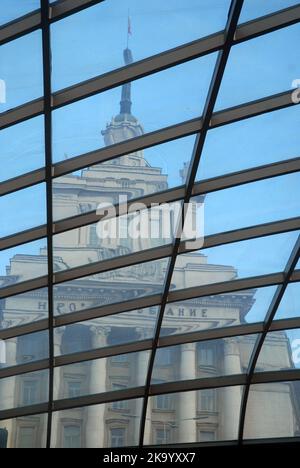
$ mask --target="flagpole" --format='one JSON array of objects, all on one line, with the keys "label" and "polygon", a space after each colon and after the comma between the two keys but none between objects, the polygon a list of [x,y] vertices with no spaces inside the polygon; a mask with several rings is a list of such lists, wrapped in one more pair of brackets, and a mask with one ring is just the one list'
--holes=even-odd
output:
[{"label": "flagpole", "polygon": [[130,26],[130,11],[128,7],[128,14],[127,29],[127,48],[128,50],[129,42],[129,32],[130,28],[129,30]]}]

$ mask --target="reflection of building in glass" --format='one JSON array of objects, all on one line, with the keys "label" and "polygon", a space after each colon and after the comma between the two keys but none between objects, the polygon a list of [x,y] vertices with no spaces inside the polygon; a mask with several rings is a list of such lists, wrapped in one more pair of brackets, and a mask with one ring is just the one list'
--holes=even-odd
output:
[{"label": "reflection of building in glass", "polygon": [[[237,434],[242,386],[153,396],[149,399],[144,444],[157,444],[236,439]],[[100,202],[118,203],[120,194],[132,199],[168,188],[167,177],[160,168],[152,167],[144,158],[143,150],[83,170],[80,176],[72,174],[59,178],[54,185],[54,215],[59,219],[94,210]],[[90,447],[136,445],[139,439],[142,398],[62,411],[54,414],[52,425],[52,447]],[[246,373],[257,335],[244,336],[180,345],[159,349],[152,379],[153,384],[175,381]],[[60,315],[111,303],[118,302],[161,292],[167,263],[163,260],[105,273],[55,286],[55,315]],[[143,351],[64,366],[55,369],[54,399],[74,398],[85,395],[144,386],[150,352]],[[56,356],[153,338],[158,308],[153,307],[87,321],[57,329],[54,334]],[[162,334],[178,334],[245,323],[247,314],[255,302],[255,290],[216,295],[168,305],[165,312]],[[165,239],[148,240],[140,244],[126,237],[102,240],[97,236],[96,225],[83,227],[54,237],[54,258],[55,272],[163,244]],[[252,420],[258,438],[260,429],[264,435],[266,426],[273,437],[295,435],[298,429],[298,405],[293,385],[275,382],[270,393],[268,385],[257,386],[255,398],[250,399],[250,428]],[[30,406],[47,400],[48,376],[46,370],[5,378],[0,382],[1,402],[9,407]],[[238,273],[232,266],[210,264],[206,256],[197,254],[181,256],[173,280],[177,288],[184,288],[192,285],[226,281],[235,277]],[[1,303],[1,327],[20,325],[43,318],[47,307],[46,289],[29,293],[23,298],[13,297]],[[0,423],[8,432],[1,432],[1,443],[21,447],[40,446],[46,435],[46,419],[43,415],[26,417]],[[143,134],[143,128],[131,112],[131,83],[123,86],[120,112],[102,132],[106,146]],[[4,365],[21,364],[46,358],[49,351],[46,331],[7,340]],[[288,339],[284,332],[277,332],[267,339],[260,360],[263,370],[293,368]],[[16,279],[24,281],[46,261],[46,248],[37,255],[18,255],[12,258],[5,277],[0,279],[10,285]],[[153,218],[154,230],[160,231],[160,219]],[[129,49],[125,52],[126,64],[131,61]]]}]

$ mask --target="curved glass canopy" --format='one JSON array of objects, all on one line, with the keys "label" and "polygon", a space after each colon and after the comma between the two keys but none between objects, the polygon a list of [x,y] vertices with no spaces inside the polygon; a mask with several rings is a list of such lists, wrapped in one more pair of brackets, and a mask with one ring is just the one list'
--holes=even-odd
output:
[{"label": "curved glass canopy", "polygon": [[294,441],[300,438],[300,313],[299,306],[300,199],[299,116],[299,83],[297,54],[291,44],[299,44],[300,4],[294,1],[165,0],[47,1],[4,1],[0,15],[0,215],[0,448],[83,448],[244,445],[258,441]]}]

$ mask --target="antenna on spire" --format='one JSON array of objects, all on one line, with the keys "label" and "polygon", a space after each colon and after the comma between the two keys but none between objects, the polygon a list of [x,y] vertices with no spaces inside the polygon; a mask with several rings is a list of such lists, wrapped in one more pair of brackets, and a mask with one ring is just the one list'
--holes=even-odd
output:
[{"label": "antenna on spire", "polygon": [[128,18],[127,35],[127,48],[128,50],[129,40],[129,36],[133,35],[132,34],[131,21],[129,8],[128,10]]}]

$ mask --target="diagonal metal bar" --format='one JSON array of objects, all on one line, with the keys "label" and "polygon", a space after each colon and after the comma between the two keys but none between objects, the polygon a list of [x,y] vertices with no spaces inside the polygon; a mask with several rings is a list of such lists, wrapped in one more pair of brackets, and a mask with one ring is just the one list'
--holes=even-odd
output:
[{"label": "diagonal metal bar", "polygon": [[49,18],[51,22],[57,21],[62,19],[69,15],[77,13],[87,8],[103,2],[105,0],[59,0],[50,5],[50,11]]},{"label": "diagonal metal bar", "polygon": [[53,249],[52,224],[53,222],[52,191],[52,119],[51,106],[52,102],[51,93],[51,52],[50,29],[49,15],[50,11],[49,0],[41,0],[42,31],[43,65],[44,97],[44,106],[45,150],[46,174],[46,194],[47,216],[47,246],[48,268],[48,327],[49,331],[48,335],[49,345],[49,384],[48,407],[47,432],[47,448],[50,447],[51,436],[52,414],[54,375],[54,346],[53,339],[54,335],[53,326]]},{"label": "diagonal metal bar", "polygon": [[[180,225],[184,226],[185,214],[185,204],[189,202],[192,195],[193,186],[196,176],[199,163],[206,138],[208,132],[213,111],[230,51],[232,46],[240,14],[244,0],[232,0],[225,30],[225,40],[223,49],[219,52],[203,112],[202,127],[201,133],[197,137],[187,177],[186,188],[186,193],[183,201],[181,221]],[[146,389],[142,411],[139,447],[143,445],[147,408],[153,368],[161,327],[166,306],[177,256],[179,250],[181,233],[179,226],[175,240],[173,253],[170,260],[166,278],[160,311],[157,321],[154,339],[154,343],[149,362],[146,383]]]},{"label": "diagonal metal bar", "polygon": [[285,270],[283,283],[278,286],[275,293],[271,304],[266,315],[264,323],[264,329],[260,336],[258,337],[249,363],[247,375],[247,382],[244,389],[241,406],[239,426],[238,439],[240,445],[243,444],[243,440],[245,421],[248,400],[250,389],[252,383],[256,365],[258,358],[266,337],[271,327],[273,320],[289,282],[290,279],[300,256],[300,236],[299,236],[288,260]]},{"label": "diagonal metal bar", "polygon": [[[289,174],[300,171],[300,157],[288,160],[277,162],[262,166],[252,168],[241,171],[203,180],[194,184],[193,191],[193,196],[206,194],[275,177]],[[106,219],[113,217],[114,218],[128,213],[130,208],[137,203],[142,203],[149,209],[153,203],[158,204],[169,203],[177,201],[184,198],[185,192],[185,186],[180,186],[174,188],[144,196],[137,198],[130,199],[126,204],[118,204],[114,205],[115,212],[110,213],[106,215]],[[53,234],[59,234],[100,221],[101,217],[97,215],[97,211],[90,212],[59,220],[54,222],[52,226]],[[6,249],[12,248],[25,243],[40,239],[46,236],[47,232],[46,225],[36,227],[0,239],[0,251]],[[0,194],[1,192],[1,183],[0,185]]]},{"label": "diagonal metal bar", "polygon": [[0,46],[10,41],[18,38],[25,34],[32,32],[39,28],[41,23],[41,15],[39,9],[32,12],[8,23],[7,23],[0,27]]}]

